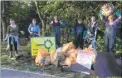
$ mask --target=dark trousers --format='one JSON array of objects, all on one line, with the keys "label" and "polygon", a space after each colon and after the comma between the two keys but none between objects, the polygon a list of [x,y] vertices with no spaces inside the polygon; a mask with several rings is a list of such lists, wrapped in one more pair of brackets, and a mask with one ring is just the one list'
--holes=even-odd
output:
[{"label": "dark trousers", "polygon": [[39,36],[35,34],[33,34],[29,36],[33,37],[39,37]]},{"label": "dark trousers", "polygon": [[112,52],[114,48],[115,41],[115,37],[117,37],[112,35],[113,34],[107,34],[106,32],[104,40],[105,46],[105,51],[110,52]]},{"label": "dark trousers", "polygon": [[[13,45],[15,50],[16,52],[17,50],[17,41],[16,43],[15,38],[11,37],[9,37],[9,41],[10,51],[13,51]],[[13,43],[14,44],[11,43],[12,41]]]},{"label": "dark trousers", "polygon": [[60,33],[55,33],[56,43],[60,48]]},{"label": "dark trousers", "polygon": [[60,38],[61,34],[60,30],[60,26],[55,26],[54,28],[53,26],[52,36],[55,36],[56,44],[59,48],[60,46]]},{"label": "dark trousers", "polygon": [[75,39],[74,44],[77,49],[78,47],[78,46],[82,49],[83,49],[84,41],[84,40],[82,36],[82,34],[77,34],[75,37]]}]

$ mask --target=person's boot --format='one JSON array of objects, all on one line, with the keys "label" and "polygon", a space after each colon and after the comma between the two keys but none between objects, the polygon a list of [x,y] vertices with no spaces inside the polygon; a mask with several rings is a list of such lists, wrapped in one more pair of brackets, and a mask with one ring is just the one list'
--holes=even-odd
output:
[{"label": "person's boot", "polygon": [[6,51],[8,51],[10,47],[9,48],[9,44],[8,46],[7,44]]},{"label": "person's boot", "polygon": [[9,58],[12,60],[16,59],[15,58],[14,59],[13,54],[11,50],[10,53]]},{"label": "person's boot", "polygon": [[91,65],[91,70],[95,71],[94,70],[94,64]]},{"label": "person's boot", "polygon": [[15,51],[15,57],[18,57],[19,56],[18,51]]},{"label": "person's boot", "polygon": [[109,50],[109,52],[113,57],[114,55],[114,51],[113,50]]},{"label": "person's boot", "polygon": [[108,49],[104,49],[104,52],[109,52]]},{"label": "person's boot", "polygon": [[12,58],[13,57],[12,52],[11,50],[10,53],[9,58]]}]

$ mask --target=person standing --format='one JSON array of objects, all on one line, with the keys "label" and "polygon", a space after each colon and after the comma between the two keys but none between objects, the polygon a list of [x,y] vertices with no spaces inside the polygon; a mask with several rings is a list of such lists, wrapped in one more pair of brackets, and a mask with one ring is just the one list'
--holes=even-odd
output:
[{"label": "person standing", "polygon": [[76,24],[74,28],[75,34],[75,40],[74,42],[75,48],[81,47],[79,48],[83,49],[84,41],[84,33],[86,30],[85,25],[84,25],[82,20],[80,19],[78,19]]},{"label": "person standing", "polygon": [[15,23],[14,19],[11,18],[10,20],[10,24],[7,28],[7,34],[9,34],[9,35],[8,39],[9,38],[8,42],[9,40],[10,52],[10,56],[8,57],[13,58],[13,45],[15,49],[15,56],[18,56],[18,47],[17,49],[18,45],[17,46],[18,42],[18,38],[19,40],[18,35],[18,27]]},{"label": "person standing", "polygon": [[92,45],[92,46],[96,51],[96,38],[98,27],[98,22],[96,20],[95,16],[91,16],[90,22],[88,24],[88,28],[87,33],[90,45],[91,43]]},{"label": "person standing", "polygon": [[[114,12],[112,13],[108,16],[106,16],[101,13],[100,14],[101,19],[104,21],[106,27],[105,28],[105,38],[104,36],[105,49],[104,48],[105,52],[109,52],[113,54],[114,54],[114,51],[113,51],[115,43],[116,37],[116,32],[117,26],[119,22],[121,19],[121,15],[119,11],[114,11],[116,12],[112,11]],[[104,6],[108,8],[110,7],[106,4]],[[117,18],[114,17],[117,16]],[[110,9],[108,9],[108,10],[109,10]]]},{"label": "person standing", "polygon": [[32,19],[32,23],[29,25],[28,30],[30,34],[31,37],[36,37],[40,36],[40,29],[39,25],[36,24],[36,19]]},{"label": "person standing", "polygon": [[60,30],[62,22],[59,20],[57,15],[55,15],[53,20],[51,21],[50,25],[54,26],[53,27],[53,30],[54,34],[52,35],[54,35],[56,39],[56,43],[57,47],[60,47],[60,37],[61,33]]}]

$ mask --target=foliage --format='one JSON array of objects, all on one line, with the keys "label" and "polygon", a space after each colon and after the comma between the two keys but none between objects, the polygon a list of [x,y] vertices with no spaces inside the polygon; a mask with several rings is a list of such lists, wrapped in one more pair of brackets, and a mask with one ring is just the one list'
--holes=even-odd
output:
[{"label": "foliage", "polygon": [[[20,28],[20,31],[23,30],[26,32],[26,35],[29,35],[27,29],[30,23],[32,18],[36,18],[37,20],[37,22],[40,26],[42,30],[43,28],[44,35],[49,35],[51,34],[50,30],[50,26],[49,24],[55,14],[59,16],[60,19],[65,21],[67,24],[68,25],[64,28],[62,28],[62,43],[66,43],[68,41],[72,41],[74,36],[71,35],[74,35],[70,32],[73,27],[75,23],[77,18],[82,18],[87,28],[87,26],[88,22],[91,15],[96,15],[97,19],[99,22],[99,31],[103,33],[104,31],[104,23],[100,20],[98,16],[99,12],[100,9],[104,2],[92,1],[63,1],[59,0],[51,1],[36,1],[37,2],[37,6],[35,5],[35,1],[30,1],[23,0],[21,1],[11,1],[9,8],[6,8],[6,10],[9,10],[8,15],[6,15],[7,20],[9,19],[7,18],[13,17],[17,20],[16,21]],[[103,40],[103,35],[100,33],[98,33],[98,41],[99,43],[98,48],[99,50],[103,50],[104,41]],[[115,8],[121,11],[121,7],[122,1],[108,1],[111,3],[115,6]],[[122,42],[121,41],[120,38],[117,38],[117,40],[116,49],[120,51],[120,47],[121,48],[118,43]],[[41,19],[39,18],[38,11],[41,17]],[[42,20],[43,22],[45,24],[42,24]],[[8,24],[8,22],[5,23]],[[7,1],[2,1],[5,2]],[[38,7],[38,10],[37,9]],[[120,27],[121,29],[121,26]]]}]

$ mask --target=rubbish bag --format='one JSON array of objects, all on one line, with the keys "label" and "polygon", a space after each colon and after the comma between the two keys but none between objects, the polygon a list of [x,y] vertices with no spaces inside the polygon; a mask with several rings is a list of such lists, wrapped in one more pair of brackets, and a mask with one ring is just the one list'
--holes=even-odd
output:
[{"label": "rubbish bag", "polygon": [[64,53],[72,49],[73,47],[74,49],[74,45],[73,42],[69,42],[69,43],[63,45],[62,50],[63,54]]},{"label": "rubbish bag", "polygon": [[50,56],[46,50],[40,50],[37,55],[35,59],[35,62],[37,66],[42,66],[51,64],[50,63]]},{"label": "rubbish bag", "polygon": [[56,51],[52,51],[50,55],[51,59],[51,64],[55,65],[57,67],[63,62],[65,58],[62,52],[62,47],[58,48]]},{"label": "rubbish bag", "polygon": [[71,49],[70,52],[69,50],[67,54],[64,54],[67,56],[64,63],[66,64],[64,65],[68,65],[69,68],[71,65],[71,64],[75,64],[76,63],[77,53],[77,49]]}]

